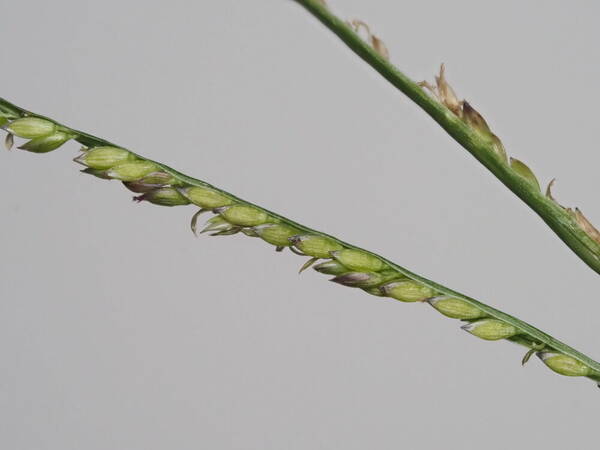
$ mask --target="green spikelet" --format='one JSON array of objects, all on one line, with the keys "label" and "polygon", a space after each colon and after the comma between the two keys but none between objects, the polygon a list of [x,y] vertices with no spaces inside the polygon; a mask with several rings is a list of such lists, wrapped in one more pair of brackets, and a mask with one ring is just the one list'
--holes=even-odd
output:
[{"label": "green spikelet", "polygon": [[161,187],[147,192],[133,199],[139,202],[145,201],[162,206],[177,206],[190,204],[190,201],[178,192],[178,190],[172,187]]},{"label": "green spikelet", "polygon": [[268,215],[263,211],[252,206],[244,205],[236,205],[232,206],[227,206],[219,209],[218,212],[225,220],[232,224],[247,227],[251,227],[263,224],[268,220]]},{"label": "green spikelet", "polygon": [[101,146],[85,151],[73,160],[79,163],[90,168],[100,170],[107,170],[112,168],[118,164],[128,161],[134,161],[136,158],[132,153],[124,149],[110,146]]},{"label": "green spikelet", "polygon": [[298,234],[299,230],[293,227],[283,224],[277,224],[269,223],[267,224],[259,225],[254,227],[255,234],[265,241],[273,245],[280,247],[287,247],[291,245],[289,238]]},{"label": "green spikelet", "polygon": [[519,175],[524,178],[530,183],[537,188],[537,190],[541,191],[541,187],[537,178],[533,172],[526,164],[519,160],[511,157],[510,160],[510,166],[513,170],[515,172]]},{"label": "green spikelet", "polygon": [[467,324],[461,327],[464,330],[476,336],[486,340],[496,340],[505,339],[516,335],[519,331],[512,325],[496,319],[484,319]]},{"label": "green spikelet", "polygon": [[477,319],[487,316],[483,311],[463,300],[448,296],[441,296],[430,298],[426,300],[431,306],[444,315],[451,318],[466,320],[467,319]]},{"label": "green spikelet", "polygon": [[380,288],[384,295],[405,302],[414,302],[423,301],[436,295],[436,291],[429,287],[412,280],[393,282],[385,285]]},{"label": "green spikelet", "polygon": [[24,118],[18,119],[10,123],[6,128],[7,131],[19,137],[27,139],[33,139],[50,135],[56,131],[56,124],[47,120],[34,117],[26,117]]},{"label": "green spikelet", "polygon": [[548,352],[540,352],[536,354],[544,363],[548,367],[555,372],[565,376],[577,377],[578,376],[588,376],[594,373],[592,369],[581,362],[570,356]]},{"label": "green spikelet", "polygon": [[156,171],[158,167],[156,164],[146,160],[138,160],[134,161],[122,162],[112,167],[112,168],[106,172],[109,177],[123,181],[135,181],[140,179],[152,172]]},{"label": "green spikelet", "polygon": [[46,153],[55,150],[71,139],[74,136],[63,132],[59,131],[49,135],[35,138],[20,146],[18,148],[35,153]]},{"label": "green spikelet", "polygon": [[323,236],[311,235],[299,235],[289,238],[292,245],[306,255],[322,259],[327,259],[331,257],[331,252],[342,250],[343,247],[338,243],[331,239]]},{"label": "green spikelet", "polygon": [[227,206],[233,204],[233,201],[227,196],[212,189],[196,186],[183,188],[179,191],[193,203],[203,208],[212,209]]},{"label": "green spikelet", "polygon": [[354,271],[375,272],[383,270],[386,266],[381,259],[361,250],[348,249],[332,252],[331,256],[349,269]]}]

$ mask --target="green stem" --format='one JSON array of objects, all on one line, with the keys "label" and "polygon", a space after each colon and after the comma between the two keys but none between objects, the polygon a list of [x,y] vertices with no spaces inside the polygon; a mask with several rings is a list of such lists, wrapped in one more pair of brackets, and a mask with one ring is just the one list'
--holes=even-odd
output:
[{"label": "green stem", "polygon": [[[374,253],[345,242],[337,238],[312,229],[235,196],[206,182],[185,175],[161,163],[149,160],[139,155],[133,154],[139,159],[153,162],[163,171],[169,174],[176,180],[173,185],[195,186],[209,188],[225,196],[237,204],[252,206],[265,213],[275,221],[289,226],[311,235],[325,237],[335,242],[345,249],[355,249],[369,254],[382,261],[395,271],[436,291],[445,295],[460,299],[479,309],[489,316],[510,324],[519,330],[519,334],[508,340],[531,349],[538,350],[543,346],[545,351],[553,351],[570,356],[592,369],[594,373],[587,377],[600,383],[600,363],[581,353],[531,325],[519,319],[474,299],[420,276],[397,264]],[[74,140],[89,148],[116,145],[108,141],[80,131],[72,129],[55,121],[50,118],[33,113],[8,102],[0,97],[0,118],[4,117],[10,121],[26,117],[34,117],[46,119],[56,124],[60,130],[71,134]]]},{"label": "green stem", "polygon": [[427,113],[463,147],[490,171],[507,187],[539,215],[542,219],[577,256],[596,272],[600,274],[600,244],[590,237],[561,206],[547,197],[515,172],[497,156],[489,141],[435,99],[383,57],[355,32],[346,22],[334,15],[321,0],[295,0],[342,40],[348,47],[394,86],[407,96]]}]

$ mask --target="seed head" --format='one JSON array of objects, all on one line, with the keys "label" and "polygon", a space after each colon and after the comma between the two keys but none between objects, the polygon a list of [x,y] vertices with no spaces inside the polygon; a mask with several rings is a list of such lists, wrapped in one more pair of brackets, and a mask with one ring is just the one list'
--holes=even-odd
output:
[{"label": "seed head", "polygon": [[144,160],[138,160],[134,161],[130,161],[119,163],[106,172],[112,178],[124,181],[136,181],[153,172],[158,170],[158,166],[154,163]]},{"label": "seed head", "polygon": [[348,272],[349,269],[337,261],[333,260],[328,260],[314,266],[314,270],[324,274],[333,275],[340,275]]},{"label": "seed head", "polygon": [[387,265],[379,258],[362,250],[350,249],[343,249],[343,250],[332,252],[331,255],[335,260],[339,262],[350,270],[354,271],[373,272],[377,272],[384,269]]},{"label": "seed head", "polygon": [[60,131],[58,131],[50,135],[35,138],[17,148],[36,153],[46,153],[55,150],[71,139],[74,136]]},{"label": "seed head", "polygon": [[56,130],[56,126],[53,122],[43,119],[35,117],[27,117],[18,119],[10,123],[6,128],[7,131],[19,137],[27,139],[33,139],[53,134]]},{"label": "seed head", "polygon": [[526,164],[519,160],[511,157],[510,160],[510,166],[513,170],[515,172],[520,176],[524,178],[531,184],[534,186],[541,192],[541,188],[538,180],[533,172]]},{"label": "seed head", "polygon": [[252,206],[239,204],[241,205],[226,206],[218,209],[218,213],[226,220],[234,225],[251,227],[263,224],[268,220],[268,216],[264,211]]},{"label": "seed head", "polygon": [[587,376],[593,373],[593,370],[589,367],[571,356],[549,352],[540,352],[536,354],[550,369],[564,376]]},{"label": "seed head", "polygon": [[330,238],[322,236],[310,235],[297,235],[289,238],[290,243],[296,248],[306,255],[316,257],[322,259],[330,259],[331,252],[343,249],[343,247],[339,244]]},{"label": "seed head", "polygon": [[173,182],[174,180],[172,176],[166,173],[162,172],[153,172],[137,181],[129,182],[122,182],[130,191],[138,193],[145,193],[164,186]]},{"label": "seed head", "polygon": [[190,203],[188,199],[183,196],[173,187],[161,187],[147,192],[137,197],[134,197],[134,200],[139,202],[143,201],[147,201],[154,204],[162,206],[173,206],[186,205]]},{"label": "seed head", "polygon": [[518,329],[512,325],[496,319],[484,319],[467,324],[461,327],[464,330],[476,336],[486,340],[499,340],[509,338],[519,333]]},{"label": "seed head", "polygon": [[203,208],[211,209],[230,205],[234,202],[230,198],[212,189],[198,186],[191,186],[193,187],[179,188],[180,193],[189,199],[193,203]]},{"label": "seed head", "polygon": [[273,245],[280,247],[287,247],[291,245],[289,238],[298,234],[298,230],[287,225],[281,224],[269,223],[256,226],[253,229],[257,235],[265,241]]},{"label": "seed head", "polygon": [[451,318],[460,319],[477,319],[485,316],[486,314],[478,308],[461,299],[448,296],[438,296],[426,300],[431,306],[444,315]]},{"label": "seed head", "polygon": [[128,161],[132,161],[136,158],[128,151],[121,148],[106,146],[96,147],[86,151],[74,159],[74,161],[93,169],[105,170],[110,169],[116,165]]},{"label": "seed head", "polygon": [[380,287],[382,293],[386,296],[405,302],[416,302],[423,301],[436,295],[436,291],[429,287],[412,280],[403,280],[389,283]]}]

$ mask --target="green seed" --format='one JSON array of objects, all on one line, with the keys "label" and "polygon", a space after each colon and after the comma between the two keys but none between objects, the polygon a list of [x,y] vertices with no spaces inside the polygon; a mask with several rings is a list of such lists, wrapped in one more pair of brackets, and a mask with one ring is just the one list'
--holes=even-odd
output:
[{"label": "green seed", "polygon": [[116,165],[131,160],[131,161],[135,160],[135,156],[125,149],[107,146],[96,147],[86,151],[76,158],[75,161],[93,169],[105,170],[110,169]]},{"label": "green seed", "polygon": [[33,139],[19,147],[20,149],[36,153],[45,153],[49,152],[58,148],[72,138],[72,135],[59,131],[47,136],[39,137]]},{"label": "green seed", "polygon": [[461,299],[447,296],[440,296],[426,300],[431,306],[444,315],[451,318],[460,319],[477,319],[485,316],[486,314],[478,308]]},{"label": "green seed", "polygon": [[180,188],[180,193],[188,198],[193,203],[203,208],[207,208],[211,209],[230,205],[234,202],[230,198],[220,193],[208,188],[196,186],[185,188]]},{"label": "green seed", "polygon": [[222,211],[218,211],[222,217],[230,223],[240,226],[255,226],[263,224],[267,221],[268,215],[263,211],[252,206],[244,205],[236,205],[232,206],[224,207]]},{"label": "green seed", "polygon": [[138,180],[152,172],[156,171],[158,168],[156,164],[149,161],[141,160],[131,161],[118,164],[111,169],[106,173],[109,177],[123,181],[133,181]]},{"label": "green seed", "polygon": [[269,224],[258,225],[253,229],[258,236],[270,244],[281,247],[286,247],[291,245],[289,238],[298,234],[298,230],[287,225],[279,224],[273,224],[269,223]]},{"label": "green seed", "polygon": [[405,302],[412,302],[423,301],[436,295],[436,291],[422,284],[412,280],[403,281],[393,282],[381,287],[382,293],[387,296]]},{"label": "green seed", "polygon": [[537,355],[550,369],[564,376],[587,376],[593,373],[592,369],[571,356],[556,353],[546,352],[539,352]]},{"label": "green seed", "polygon": [[325,261],[314,266],[313,269],[321,273],[331,275],[341,275],[348,272],[350,270],[339,262],[334,260],[328,260],[330,261]]},{"label": "green seed", "polygon": [[149,191],[134,199],[140,201],[148,201],[151,203],[162,206],[173,206],[186,205],[190,203],[189,200],[182,195],[173,187],[162,187]]},{"label": "green seed", "polygon": [[331,256],[349,269],[354,271],[371,272],[377,272],[385,268],[386,264],[381,259],[361,250],[349,249],[343,249],[343,250],[332,252]]},{"label": "green seed", "polygon": [[484,319],[467,324],[462,327],[461,328],[470,333],[485,340],[497,340],[509,338],[519,333],[518,329],[512,325],[496,319]]},{"label": "green seed", "polygon": [[331,252],[341,250],[344,248],[332,239],[323,236],[307,235],[297,235],[289,238],[291,244],[306,255],[318,258],[327,259],[331,257]]},{"label": "green seed", "polygon": [[52,134],[56,131],[56,124],[47,120],[34,117],[25,117],[27,118],[18,119],[9,124],[6,128],[6,130],[19,137],[27,139],[32,139],[45,136]]}]

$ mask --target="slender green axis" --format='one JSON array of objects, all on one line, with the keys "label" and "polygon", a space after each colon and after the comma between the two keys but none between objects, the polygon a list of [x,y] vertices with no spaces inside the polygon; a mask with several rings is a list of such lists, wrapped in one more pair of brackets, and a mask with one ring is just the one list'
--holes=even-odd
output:
[{"label": "slender green axis", "polygon": [[310,258],[301,271],[320,261],[314,268],[317,272],[335,276],[330,280],[346,286],[358,288],[370,294],[410,303],[416,302],[427,303],[445,316],[464,321],[463,329],[476,336],[486,340],[498,340],[505,339],[526,347],[528,351],[523,359],[524,364],[535,352],[549,368],[562,375],[586,377],[600,383],[600,364],[579,352],[529,324],[483,303],[422,277],[387,259],[326,234],[312,229],[235,196],[205,182],[185,175],[161,163],[152,161],[103,139],[72,129],[46,117],[27,111],[0,98],[0,125],[8,132],[6,142],[10,148],[14,143],[14,136],[29,140],[18,148],[36,153],[45,153],[56,149],[71,139],[83,144],[82,153],[74,160],[86,166],[83,172],[100,178],[121,180],[130,191],[142,194],[134,199],[163,206],[196,205],[202,208],[192,217],[192,229],[195,233],[198,216],[206,211],[214,214],[203,231],[222,236],[240,233],[259,238],[275,246],[278,252],[288,248],[293,252]]},{"label": "slender green axis", "polygon": [[[542,219],[579,258],[600,275],[600,240],[597,232],[577,209],[577,216],[573,211],[564,208],[554,201],[550,195],[544,195],[536,184],[513,163],[509,164],[502,148],[503,155],[499,155],[497,138],[489,133],[489,129],[482,117],[467,104],[468,110],[460,108],[452,110],[452,103],[442,101],[444,92],[440,92],[442,99],[437,99],[428,94],[423,88],[423,83],[415,83],[388,61],[387,52],[380,39],[372,35],[370,41],[365,40],[359,36],[357,24],[365,26],[361,21],[346,22],[332,13],[324,0],[295,0],[335,34],[355,53],[394,86],[407,96],[429,115],[461,145],[542,218]],[[468,114],[472,112],[477,116],[475,120],[469,120]],[[441,88],[450,89],[451,97],[455,95],[447,84]],[[485,132],[481,132],[481,121],[483,121]],[[521,161],[516,161],[521,166]]]}]

